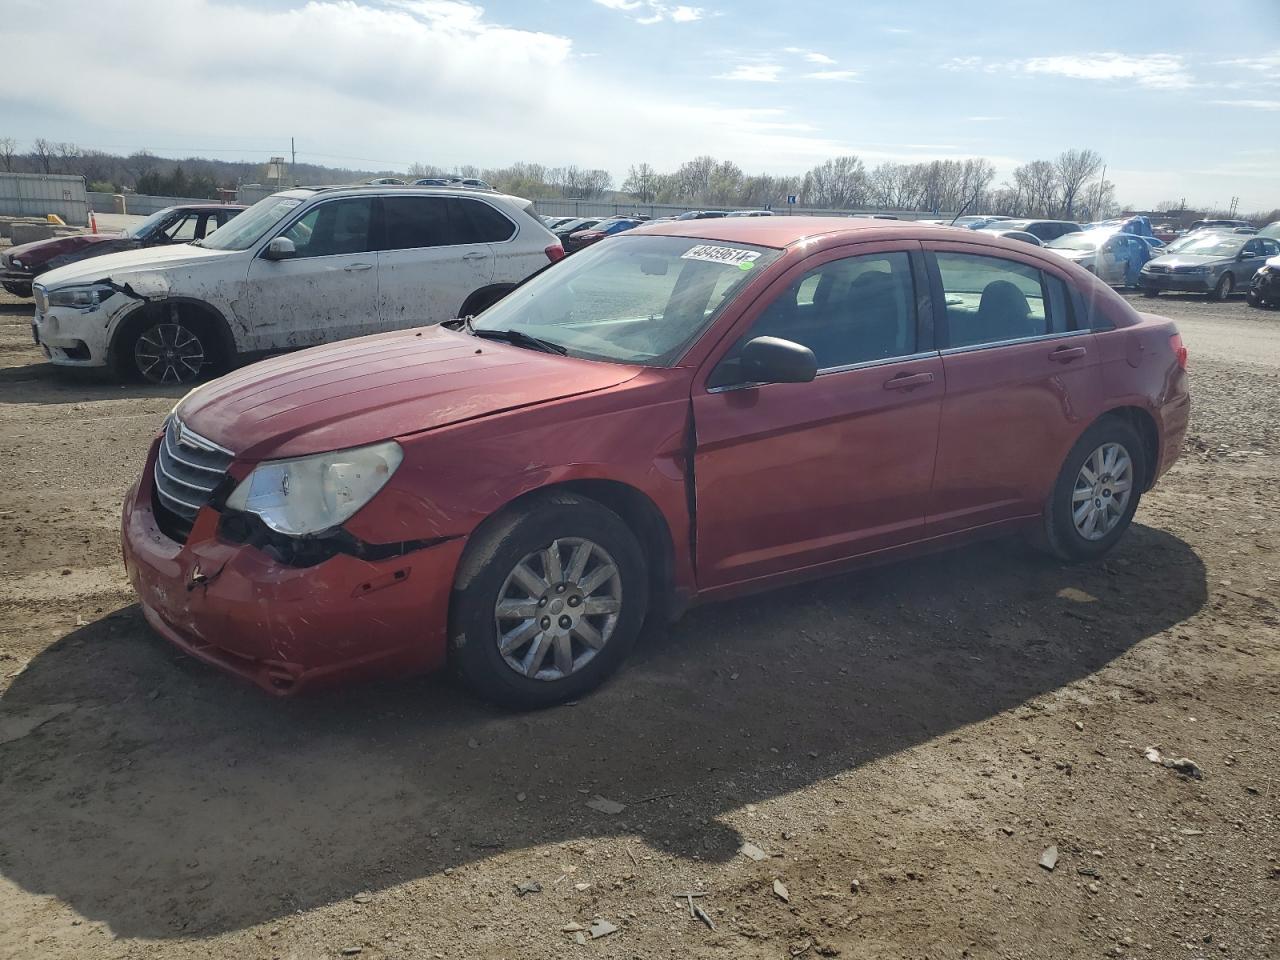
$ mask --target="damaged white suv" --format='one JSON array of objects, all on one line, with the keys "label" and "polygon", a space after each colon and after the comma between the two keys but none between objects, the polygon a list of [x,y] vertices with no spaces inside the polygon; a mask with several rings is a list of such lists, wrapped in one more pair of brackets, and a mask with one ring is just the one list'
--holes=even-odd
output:
[{"label": "damaged white suv", "polygon": [[297,348],[382,331],[430,324],[481,312],[534,272],[565,255],[560,243],[532,212],[531,202],[494,192],[460,188],[381,185],[292,189],[267,197],[201,241],[190,244],[117,253],[50,271],[33,284],[36,308],[32,331],[51,363],[69,366],[113,368],[118,375],[163,383],[182,383],[226,370],[244,355]]}]

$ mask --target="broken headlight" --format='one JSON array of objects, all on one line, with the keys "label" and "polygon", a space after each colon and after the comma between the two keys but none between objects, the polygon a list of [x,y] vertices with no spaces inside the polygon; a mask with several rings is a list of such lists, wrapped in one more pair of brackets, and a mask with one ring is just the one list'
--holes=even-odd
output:
[{"label": "broken headlight", "polygon": [[400,465],[403,455],[401,447],[392,440],[370,446],[336,451],[307,457],[262,462],[241,482],[226,501],[226,508],[256,515],[269,528],[283,534],[297,536],[322,532],[342,524],[373,498]]}]

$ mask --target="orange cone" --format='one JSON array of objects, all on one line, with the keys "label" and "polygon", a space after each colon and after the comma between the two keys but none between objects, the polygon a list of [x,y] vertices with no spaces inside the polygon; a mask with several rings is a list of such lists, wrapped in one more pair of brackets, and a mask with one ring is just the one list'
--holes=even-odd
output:
[{"label": "orange cone", "polygon": [[89,215],[89,227],[90,233],[95,234],[99,232],[94,211],[90,208]]}]

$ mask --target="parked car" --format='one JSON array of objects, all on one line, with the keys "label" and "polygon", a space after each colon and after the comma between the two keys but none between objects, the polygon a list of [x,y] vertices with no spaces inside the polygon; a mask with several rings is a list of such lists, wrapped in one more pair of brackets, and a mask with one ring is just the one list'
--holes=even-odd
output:
[{"label": "parked car", "polygon": [[540,218],[548,229],[554,232],[557,228],[580,218],[564,216],[541,216]]},{"label": "parked car", "polygon": [[1280,256],[1269,258],[1258,270],[1254,275],[1247,295],[1248,303],[1256,307],[1280,307]]},{"label": "parked car", "polygon": [[989,233],[994,236],[1021,241],[1036,246],[1044,246],[1039,238],[1033,234],[1023,231],[1001,229],[999,223],[995,223],[981,229],[986,233]]},{"label": "parked car", "polygon": [[82,234],[52,238],[8,248],[0,257],[0,278],[4,289],[15,296],[31,297],[33,280],[50,270],[90,258],[127,250],[189,242],[202,239],[246,208],[242,205],[209,203],[179,205],[163,209],[121,234]]},{"label": "parked car", "polygon": [[407,185],[405,180],[393,177],[383,177],[381,178],[377,178],[366,181],[370,185]]},{"label": "parked car", "polygon": [[1142,238],[1107,228],[1095,230],[1069,233],[1045,244],[1046,248],[1092,272],[1108,284],[1136,287],[1143,266],[1151,256],[1151,250]]},{"label": "parked car", "polygon": [[775,216],[772,210],[740,210],[727,213],[727,217],[764,217]]},{"label": "parked car", "polygon": [[[578,698],[618,667],[648,617],[663,623],[689,605],[999,534],[1026,532],[1064,560],[1096,560],[1120,541],[1141,497],[1178,457],[1189,417],[1186,352],[1173,322],[1138,312],[1089,273],[1042,249],[911,224],[809,216],[653,224],[614,237],[542,272],[474,321],[374,336],[266,361],[191,392],[173,409],[122,509],[125,566],[147,622],[179,647],[278,696],[358,676],[403,674],[451,665],[474,689],[503,704],[538,706]],[[934,276],[942,297],[917,298],[912,278]]]},{"label": "parked car", "polygon": [[1267,225],[1259,230],[1257,235],[1266,238],[1280,240],[1280,221],[1276,221]]},{"label": "parked car", "polygon": [[644,222],[634,218],[617,217],[601,221],[588,229],[583,229],[572,232],[564,243],[565,253],[574,253],[609,236],[640,226]]},{"label": "parked car", "polygon": [[1238,289],[1245,289],[1268,258],[1280,254],[1280,241],[1267,238],[1230,233],[1217,233],[1206,230],[1188,236],[1170,247],[1169,252],[1150,261],[1142,269],[1140,281],[1145,296],[1154,297],[1163,291],[1204,292],[1213,300],[1223,300]]},{"label": "parked car", "polygon": [[1207,229],[1216,230],[1229,229],[1227,230],[1244,229],[1250,232],[1256,232],[1257,228],[1247,221],[1236,219],[1206,219],[1194,221],[1186,232],[1190,233],[1195,231]]},{"label": "parked car", "polygon": [[493,188],[487,182],[477,178],[467,178],[456,176],[443,177],[447,185],[467,187],[477,189],[483,189],[488,190]]},{"label": "parked car", "polygon": [[1139,239],[1146,243],[1151,252],[1152,257],[1160,254],[1156,251],[1163,252],[1166,246],[1165,242],[1154,236],[1140,236]]},{"label": "parked car", "polygon": [[952,226],[970,229],[981,229],[993,224],[1010,221],[1012,217],[995,215],[968,215],[958,217],[951,221],[938,221]]},{"label": "parked car", "polygon": [[1160,239],[1163,243],[1167,244],[1175,240],[1182,235],[1183,231],[1173,223],[1163,222],[1153,226],[1153,233],[1156,238]]},{"label": "parked car", "polygon": [[1025,231],[1031,233],[1039,238],[1046,245],[1051,241],[1070,233],[1082,232],[1078,223],[1068,221],[1052,220],[1018,219],[1020,220],[1005,220],[1002,225],[1004,229]]},{"label": "parked car", "polygon": [[562,246],[532,213],[529,200],[465,189],[358,185],[354,187],[298,188],[267,197],[212,235],[189,245],[117,253],[50,271],[36,282],[33,331],[46,356],[58,366],[111,367],[121,376],[136,375],[155,382],[190,382],[203,374],[225,370],[244,354],[295,348],[380,331],[431,324],[460,315],[478,314],[542,266],[563,256]]},{"label": "parked car", "polygon": [[573,218],[555,228],[552,232],[564,243],[573,232],[592,228],[606,218],[598,217],[589,217],[587,218]]},{"label": "parked car", "polygon": [[704,210],[694,210],[678,215],[675,219],[679,221],[710,219],[723,218],[728,215],[726,211]]},{"label": "parked car", "polygon": [[450,181],[445,178],[421,178],[413,181],[413,185],[426,186],[446,186],[450,185]]}]

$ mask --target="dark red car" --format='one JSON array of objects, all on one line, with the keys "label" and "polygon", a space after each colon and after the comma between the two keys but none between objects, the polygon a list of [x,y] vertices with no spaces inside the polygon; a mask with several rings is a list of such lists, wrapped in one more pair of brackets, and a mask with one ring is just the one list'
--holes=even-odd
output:
[{"label": "dark red car", "polygon": [[692,604],[1015,531],[1028,531],[1060,558],[1085,561],[1105,554],[1125,532],[1141,496],[1178,457],[1189,414],[1185,350],[1171,321],[1141,313],[1087,271],[1027,244],[909,222],[777,217],[668,222],[637,228],[546,269],[474,320],[335,343],[250,366],[191,392],[171,414],[123,508],[123,541],[128,572],[149,623],[181,648],[280,694],[347,677],[453,667],[482,694],[509,704],[540,705],[578,696],[617,668],[647,618],[671,617]]},{"label": "dark red car", "polygon": [[16,296],[31,297],[33,279],[50,270],[96,256],[146,247],[189,242],[202,239],[246,208],[242,205],[209,203],[173,206],[157,212],[124,233],[110,234],[85,234],[57,237],[12,247],[0,255],[0,282],[7,291]]}]

